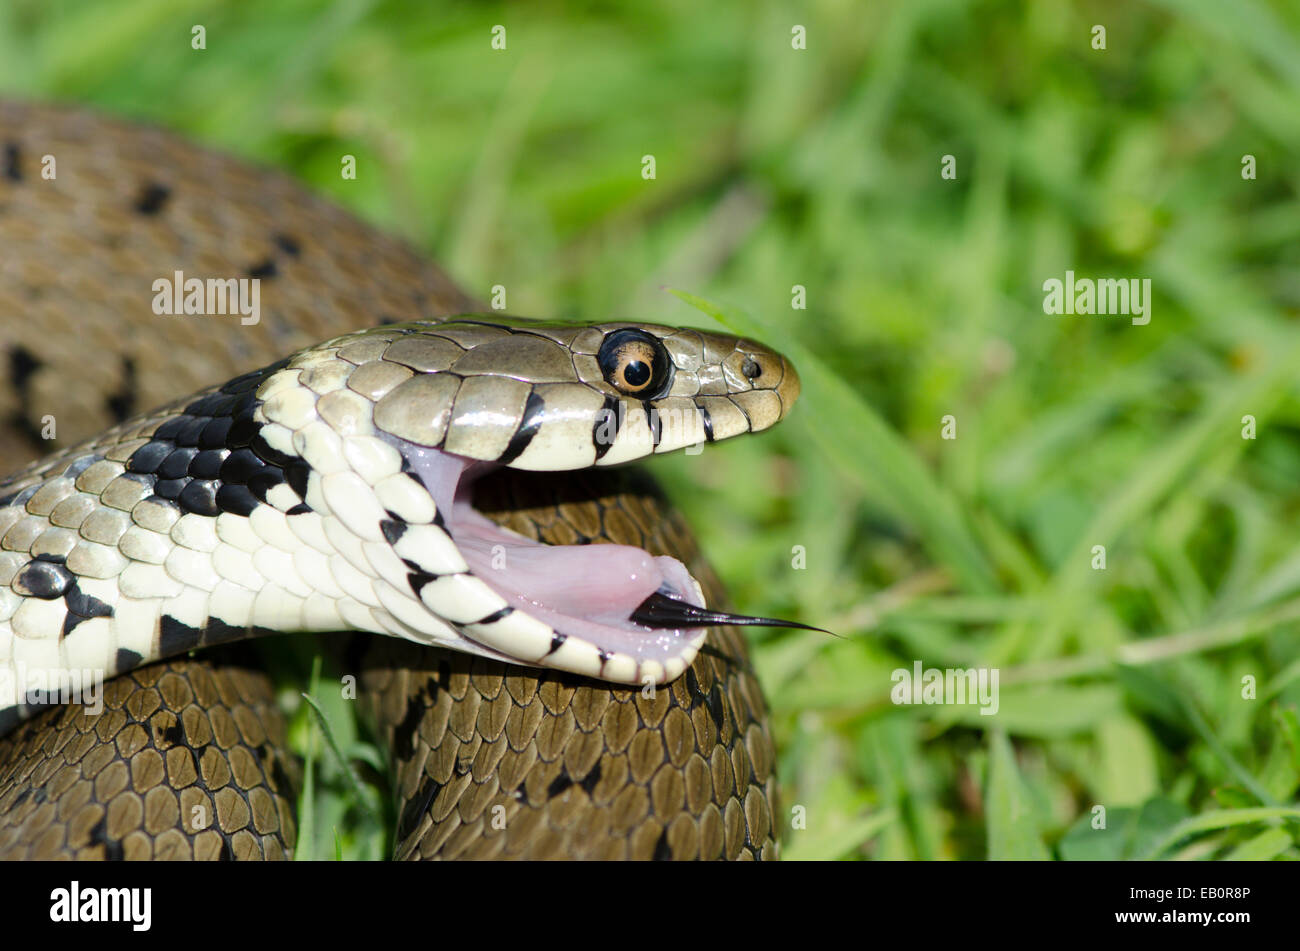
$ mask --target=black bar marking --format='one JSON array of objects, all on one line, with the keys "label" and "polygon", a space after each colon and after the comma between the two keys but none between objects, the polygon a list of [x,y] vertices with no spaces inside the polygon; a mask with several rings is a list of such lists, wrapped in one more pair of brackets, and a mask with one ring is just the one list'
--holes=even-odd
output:
[{"label": "black bar marking", "polygon": [[503,454],[497,461],[500,465],[508,465],[523,453],[534,438],[542,423],[542,417],[546,408],[544,399],[534,390],[530,390],[520,424]]},{"label": "black bar marking", "polygon": [[656,408],[652,405],[651,401],[647,400],[642,402],[643,407],[647,417],[647,424],[650,430],[652,437],[652,445],[657,448],[660,444],[662,437],[662,420]]},{"label": "black bar marking", "polygon": [[471,623],[482,625],[494,623],[512,614],[515,609],[508,605],[477,621]]},{"label": "black bar marking", "polygon": [[713,422],[710,413],[707,408],[700,406],[699,408],[702,418],[706,441],[710,443],[715,441]]},{"label": "black bar marking", "polygon": [[423,587],[432,582],[437,580],[440,576],[421,569],[408,573],[408,581],[415,595],[419,597]]},{"label": "black bar marking", "polygon": [[198,629],[185,624],[168,615],[163,614],[160,619],[159,649],[161,658],[170,656],[190,650],[199,645],[202,632]]},{"label": "black bar marking", "polygon": [[593,441],[596,452],[596,460],[601,459],[612,447],[617,438],[622,422],[620,412],[623,407],[623,401],[613,396],[606,394],[602,408],[597,414],[596,422],[593,428]]},{"label": "black bar marking", "polygon": [[405,532],[407,527],[406,523],[399,521],[395,521],[386,519],[381,521],[380,525],[381,531],[389,545],[395,545]]}]

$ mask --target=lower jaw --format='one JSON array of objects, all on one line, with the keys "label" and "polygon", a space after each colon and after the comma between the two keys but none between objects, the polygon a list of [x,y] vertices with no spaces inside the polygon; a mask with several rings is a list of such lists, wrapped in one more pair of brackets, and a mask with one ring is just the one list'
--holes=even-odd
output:
[{"label": "lower jaw", "polygon": [[[473,574],[499,594],[508,604],[566,636],[611,654],[607,679],[625,680],[613,673],[634,661],[638,668],[626,679],[639,683],[647,673],[682,673],[701,644],[708,624],[672,614],[674,605],[697,612],[706,605],[700,587],[677,555],[695,556],[694,540],[664,518],[665,503],[646,477],[631,471],[587,470],[551,473],[521,472],[405,446],[404,453],[443,511],[445,524]],[[654,618],[633,617],[647,600],[661,606]]]}]

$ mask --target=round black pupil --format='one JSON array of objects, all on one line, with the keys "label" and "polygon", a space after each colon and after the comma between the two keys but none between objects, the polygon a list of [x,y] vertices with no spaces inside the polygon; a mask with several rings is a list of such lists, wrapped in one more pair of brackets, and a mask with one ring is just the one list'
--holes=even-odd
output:
[{"label": "round black pupil", "polygon": [[624,371],[624,379],[629,385],[638,387],[643,385],[649,381],[651,374],[651,368],[645,363],[641,361],[635,361],[628,364]]}]

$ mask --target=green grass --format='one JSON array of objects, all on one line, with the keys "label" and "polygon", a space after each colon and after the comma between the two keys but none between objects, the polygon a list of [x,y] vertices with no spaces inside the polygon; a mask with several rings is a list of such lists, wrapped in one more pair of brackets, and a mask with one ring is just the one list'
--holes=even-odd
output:
[{"label": "green grass", "polygon": [[[513,313],[709,323],[668,287],[717,303],[726,318],[793,357],[806,385],[801,406],[773,433],[654,463],[745,612],[801,617],[844,636],[772,631],[753,638],[778,740],[787,857],[807,858],[1299,858],[1300,674],[1300,332],[1300,7],[1240,0],[1228,17],[1210,0],[1129,3],[854,2],[665,4],[642,7],[450,4],[431,15],[400,2],[18,2],[0,9],[0,90],[83,101],[149,117],[216,145],[293,170],[359,213],[411,237],[476,294],[503,283]],[[314,782],[304,855],[373,857],[385,854],[382,809],[340,763],[377,764],[327,676],[308,689],[322,709],[287,701]],[[1042,282],[1072,269],[1080,276],[1151,278],[1152,322],[1044,315]],[[1001,710],[891,704],[891,672],[920,660],[929,667],[997,666]],[[360,157],[358,182],[337,179],[340,152]],[[208,50],[189,50],[189,25],[208,26]],[[807,26],[808,50],[791,50],[791,24]],[[508,50],[491,51],[489,30],[506,24]],[[1107,25],[1107,50],[1090,48],[1092,24]],[[939,177],[943,155],[956,156],[957,180]],[[642,155],[656,156],[657,179],[640,178]],[[1242,155],[1256,156],[1257,180],[1242,180]],[[794,284],[806,287],[807,309],[791,309]],[[956,417],[957,439],[942,439],[943,416]],[[1242,439],[1244,415],[1256,418],[1257,439]],[[1106,569],[1092,568],[1095,545],[1106,546]],[[792,568],[792,547],[804,546],[807,567]]]}]

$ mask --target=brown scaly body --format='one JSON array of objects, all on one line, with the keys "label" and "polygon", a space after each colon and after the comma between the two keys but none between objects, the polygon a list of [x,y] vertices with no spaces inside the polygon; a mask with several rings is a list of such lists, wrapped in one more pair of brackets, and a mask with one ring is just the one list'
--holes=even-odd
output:
[{"label": "brown scaly body", "polygon": [[[72,111],[0,103],[0,247],[6,256],[0,290],[6,380],[0,386],[0,451],[7,471],[135,412],[272,360],[313,341],[384,320],[430,319],[470,304],[437,268],[278,175],[194,148],[168,135]],[[364,663],[365,698],[391,741],[399,796],[398,857],[773,857],[774,766],[764,704],[738,632],[716,630],[689,673],[647,701],[637,691],[376,639]],[[108,690],[115,704],[93,720],[74,708],[50,710],[0,742],[0,857],[53,856],[279,857],[293,847],[290,776],[277,743],[285,729],[263,674],[202,653],[186,661],[145,668]],[[684,559],[714,602],[719,592],[683,525],[647,486],[627,486],[619,473],[584,473],[579,480],[497,481],[502,503],[484,510],[510,528],[551,541],[624,541]],[[149,310],[151,280],[178,270],[194,276],[261,276],[261,323],[242,327],[237,317],[159,317]],[[182,807],[173,818],[163,787],[180,797],[211,796],[217,823],[197,831]],[[47,413],[57,419],[57,443],[34,442]],[[158,727],[167,714],[194,721],[196,733]],[[57,179],[40,178],[44,155],[56,157]],[[492,828],[493,805],[505,806],[505,830]],[[184,752],[210,768],[185,773]],[[228,729],[242,720],[262,729]]]},{"label": "brown scaly body", "polygon": [[287,858],[294,846],[293,793],[299,767],[285,749],[285,724],[267,677],[228,651],[195,659],[176,658],[141,668],[105,683],[104,712],[93,717],[76,706],[55,709],[25,724],[0,743],[0,859],[250,860]]}]

